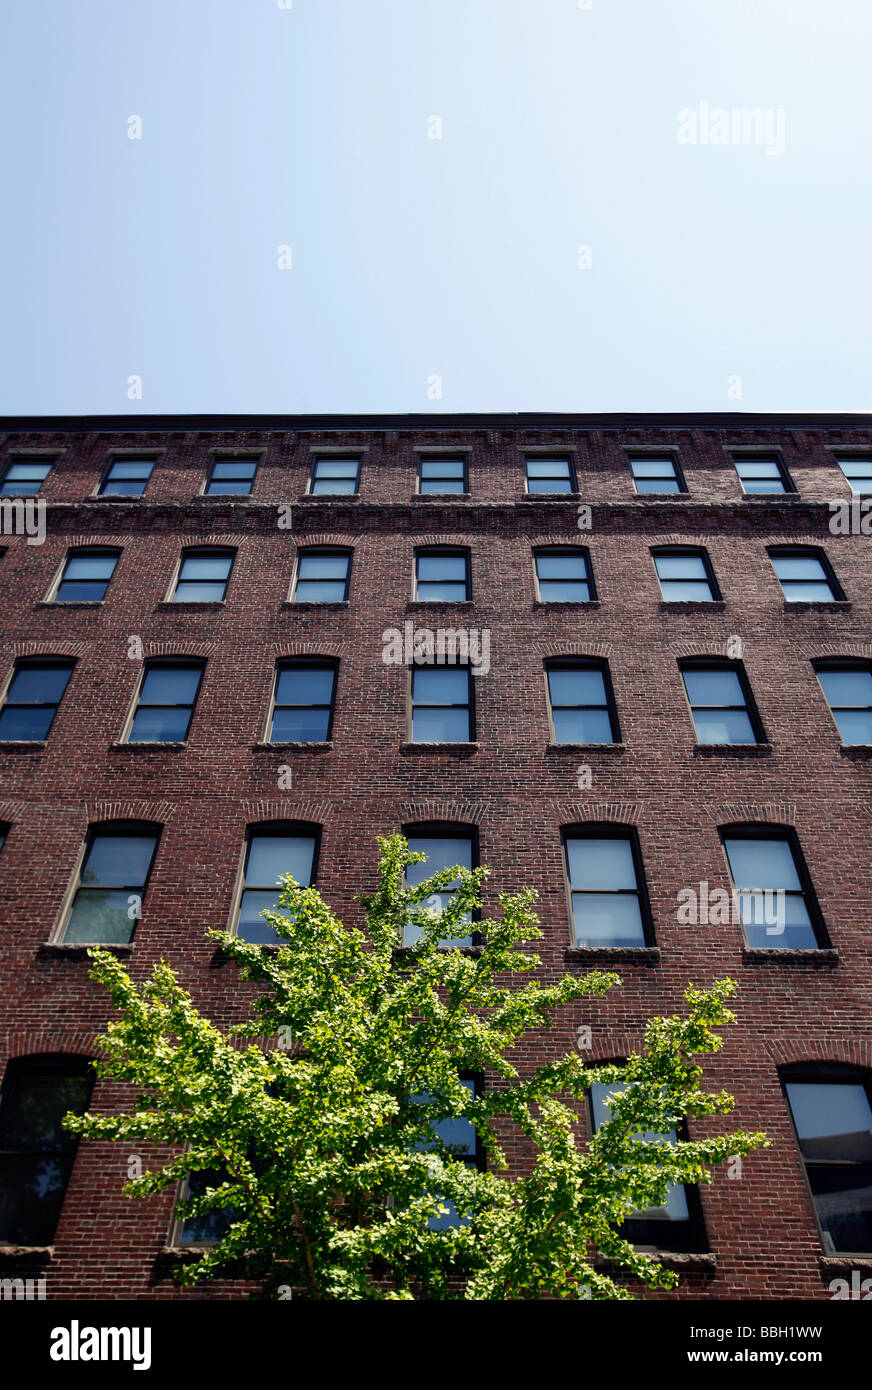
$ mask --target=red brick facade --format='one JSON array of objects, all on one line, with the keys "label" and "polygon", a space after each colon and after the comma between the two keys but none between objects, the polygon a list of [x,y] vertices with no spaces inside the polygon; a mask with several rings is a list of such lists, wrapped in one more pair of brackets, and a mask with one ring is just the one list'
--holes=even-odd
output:
[{"label": "red brick facade", "polygon": [[[480,861],[491,866],[490,906],[501,889],[538,888],[543,978],[614,962],[607,952],[571,952],[561,830],[585,822],[636,827],[653,918],[654,947],[616,960],[623,983],[605,999],[568,1008],[561,1030],[527,1041],[522,1064],[574,1047],[579,1024],[591,1025],[591,1059],[614,1059],[639,1046],[647,1017],[680,1009],[683,988],[729,975],[738,981],[737,1023],[707,1068],[707,1081],[736,1095],[735,1125],[765,1129],[774,1145],[747,1158],[738,1180],[721,1169],[701,1194],[710,1255],[686,1262],[681,1293],[687,1298],[830,1298],[829,1281],[865,1262],[824,1252],[778,1074],[787,1063],[823,1060],[872,1068],[869,835],[872,828],[872,771],[862,749],[846,753],[811,663],[825,657],[872,659],[872,556],[866,536],[831,534],[829,501],[852,497],[833,450],[872,448],[868,419],[480,417],[410,419],[194,421],[0,422],[0,469],[18,454],[55,456],[40,494],[48,506],[45,544],[3,536],[1,683],[20,656],[72,656],[75,669],[44,745],[0,745],[0,819],[11,827],[0,857],[1,1074],[8,1060],[38,1053],[89,1053],[108,1011],[81,949],[49,946],[90,824],[126,818],[159,823],[162,833],[129,960],[139,978],[163,955],[204,1010],[223,1026],[242,1014],[241,990],[233,964],[219,964],[202,928],[227,925],[248,826],[278,819],[321,827],[317,886],[345,922],[361,922],[355,894],[374,885],[375,834],[437,820],[477,827]],[[80,1145],[50,1258],[0,1255],[2,1277],[40,1265],[50,1298],[177,1296],[166,1254],[172,1195],[135,1204],[122,1195],[129,1155],[91,1142]],[[680,926],[677,893],[700,882],[730,888],[718,828],[742,822],[794,827],[833,949],[800,955],[745,952],[741,926]],[[384,629],[415,624],[490,631],[490,671],[475,679],[475,741],[451,751],[408,746],[408,670],[382,662]],[[736,635],[767,739],[750,753],[698,750],[677,663],[688,656],[723,656]],[[551,746],[542,662],[566,655],[608,660],[622,743],[601,749]],[[339,661],[332,743],[308,750],[264,743],[276,660],[289,655],[327,656]],[[193,655],[207,663],[187,742],[178,748],[120,743],[141,670],[136,636],[144,657]],[[775,544],[811,545],[826,552],[847,602],[787,605],[766,551]],[[302,607],[287,602],[298,545],[344,546],[354,551],[348,603]],[[567,606],[537,603],[532,548],[582,544],[590,549],[597,603]],[[723,599],[717,604],[664,604],[649,550],[660,545],[706,546]],[[472,599],[464,606],[411,604],[414,549],[436,543],[470,550]],[[183,547],[208,544],[234,548],[236,559],[224,604],[179,606],[166,602]],[[70,547],[114,544],[122,553],[103,603],[80,606],[45,602]],[[635,494],[626,451],[646,445],[675,451],[689,490],[676,497]],[[342,447],[362,458],[359,496],[305,497],[313,451]],[[416,495],[417,453],[426,448],[467,453],[470,493],[464,497]],[[797,490],[782,496],[744,496],[729,450],[778,450]],[[524,451],[547,449],[574,458],[579,494],[554,500],[525,493]],[[251,497],[202,496],[213,453],[244,449],[261,455]],[[141,451],[158,459],[142,498],[96,496],[111,454]],[[579,529],[579,503],[592,506],[590,529]],[[579,788],[579,767],[590,767],[591,787]],[[209,1295],[239,1296],[230,1284]],[[98,1085],[95,1103],[113,1102]]]}]

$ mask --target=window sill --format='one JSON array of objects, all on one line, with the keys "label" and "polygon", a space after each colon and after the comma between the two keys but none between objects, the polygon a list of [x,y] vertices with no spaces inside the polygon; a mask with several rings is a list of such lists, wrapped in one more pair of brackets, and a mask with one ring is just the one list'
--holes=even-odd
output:
[{"label": "window sill", "polygon": [[845,758],[857,760],[864,760],[872,758],[872,745],[867,745],[856,744],[852,745],[841,745],[839,749],[840,756]]},{"label": "window sill", "polygon": [[413,493],[410,500],[414,502],[437,503],[449,501],[450,502],[466,501],[471,499],[472,494],[469,491],[461,493]]},{"label": "window sill", "polygon": [[580,960],[602,959],[606,961],[624,961],[652,965],[659,963],[661,958],[661,949],[656,946],[633,946],[611,947],[602,946],[580,947],[565,948],[564,956],[567,961]]},{"label": "window sill", "polygon": [[0,751],[17,753],[38,752],[45,750],[46,746],[46,740],[35,740],[31,741],[21,740],[9,740],[7,741],[0,741]]},{"label": "window sill", "polygon": [[761,757],[770,756],[773,750],[772,745],[768,743],[740,744],[694,744],[693,749],[693,756],[697,757],[714,756],[741,757]]},{"label": "window sill", "polygon": [[307,492],[298,496],[296,500],[298,504],[343,503],[360,503],[362,499],[358,493],[331,493],[315,494]]},{"label": "window sill", "polygon": [[850,612],[853,604],[849,601],[828,600],[830,601],[785,601],[783,605],[783,612]]},{"label": "window sill", "polygon": [[252,745],[252,751],[283,750],[318,753],[332,751],[334,746],[333,741],[261,741]]},{"label": "window sill", "polygon": [[840,952],[833,948],[750,948],[743,945],[742,952],[743,963],[752,964],[764,964],[776,960],[791,964],[801,964],[837,966],[840,962]]},{"label": "window sill", "polygon": [[616,743],[549,743],[545,748],[546,756],[565,752],[573,754],[586,753],[623,754],[626,750],[626,744],[620,742]]},{"label": "window sill", "polygon": [[39,601],[33,606],[38,609],[73,608],[99,608],[105,606],[105,600],[95,600],[91,601],[81,600],[54,600],[50,601]]},{"label": "window sill", "polygon": [[534,611],[541,610],[558,609],[562,611],[567,609],[590,610],[599,610],[602,606],[600,599],[592,600],[555,600],[551,601],[535,600],[532,605]]},{"label": "window sill", "polygon": [[[714,1273],[717,1268],[717,1256],[713,1253],[671,1252],[649,1247],[634,1247],[641,1253],[650,1254],[667,1268],[678,1270],[696,1269]],[[609,1270],[618,1271],[627,1269],[619,1262],[603,1256],[595,1256],[593,1268],[604,1271]]]},{"label": "window sill", "polygon": [[214,601],[186,601],[162,600],[157,605],[157,610],[208,611],[216,611],[226,607],[226,600]]},{"label": "window sill", "polygon": [[454,609],[463,608],[470,609],[474,607],[474,603],[472,599],[460,600],[448,600],[444,599],[432,600],[422,600],[418,599],[408,601],[404,611],[412,611],[429,610],[439,608]]},{"label": "window sill", "polygon": [[542,502],[578,502],[581,498],[581,494],[575,490],[571,492],[539,493],[524,493],[519,500],[525,502],[533,503]]},{"label": "window sill", "polygon": [[819,1266],[823,1272],[828,1273],[839,1270],[844,1270],[849,1272],[854,1268],[865,1271],[872,1271],[872,1253],[867,1252],[862,1254],[837,1253],[827,1252],[819,1256]]},{"label": "window sill", "polygon": [[130,741],[118,742],[109,745],[108,752],[115,752],[131,751],[135,753],[144,752],[155,749],[164,750],[174,750],[185,751],[188,746],[187,741],[149,741],[139,740],[134,742]]},{"label": "window sill", "polygon": [[682,612],[724,612],[727,604],[722,600],[660,600],[659,605],[659,612],[666,612],[675,611]]},{"label": "window sill", "polygon": [[89,949],[98,948],[104,949],[120,956],[127,956],[131,954],[134,948],[133,943],[93,942],[81,942],[69,943],[61,941],[42,943],[37,950],[37,956],[45,958],[65,958],[80,959],[84,957]]},{"label": "window sill", "polygon": [[54,1245],[44,1246],[35,1246],[0,1244],[0,1260],[10,1260],[20,1264],[32,1263],[41,1266],[51,1262],[54,1257],[55,1249]]},{"label": "window sill", "polygon": [[299,611],[317,609],[321,610],[336,611],[350,608],[349,599],[339,601],[324,601],[316,600],[286,601],[282,602],[282,608]]},{"label": "window sill", "polygon": [[402,756],[421,754],[445,754],[457,756],[471,756],[478,752],[481,746],[479,742],[425,742],[406,742],[401,744],[399,751]]},{"label": "window sill", "polygon": [[[483,943],[478,943],[471,946],[454,946],[449,944],[441,945],[437,948],[443,953],[454,952],[469,958],[476,959],[483,954],[485,947]],[[402,945],[395,948],[392,954],[394,961],[398,962],[415,957],[417,947]]]}]

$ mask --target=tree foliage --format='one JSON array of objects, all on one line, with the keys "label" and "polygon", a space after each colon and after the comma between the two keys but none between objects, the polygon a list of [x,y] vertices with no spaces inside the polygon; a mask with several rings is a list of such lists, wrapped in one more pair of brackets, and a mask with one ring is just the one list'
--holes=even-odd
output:
[{"label": "tree foliage", "polygon": [[[398,833],[380,841],[379,888],[365,896],[366,932],[343,926],[317,892],[284,876],[278,910],[264,914],[278,935],[278,948],[266,949],[213,929],[208,932],[256,988],[248,1020],[224,1033],[201,1014],[164,961],[139,985],[111,953],[93,948],[92,976],[107,987],[119,1015],[99,1039],[98,1076],[130,1083],[137,1093],[124,1113],[67,1116],[67,1126],[90,1138],[178,1148],[177,1156],[127,1183],[127,1194],[144,1198],[199,1172],[205,1189],[179,1207],[185,1218],[223,1212],[226,1231],[214,1244],[189,1252],[176,1271],[186,1285],[240,1269],[269,1295],[325,1299],[455,1299],[630,1298],[629,1292],[593,1263],[596,1252],[621,1264],[651,1288],[672,1286],[678,1276],[622,1238],[618,1228],[631,1212],[662,1204],[671,1183],[706,1183],[712,1166],[768,1142],[762,1134],[702,1135],[672,1143],[664,1136],[683,1121],[728,1113],[734,1103],[727,1093],[705,1093],[694,1057],[719,1050],[718,1028],[734,1020],[726,1004],[733,981],[686,991],[687,1016],[651,1019],[642,1051],[620,1065],[586,1066],[575,1050],[538,1066],[520,1065],[516,1048],[529,1032],[553,1027],[556,1014],[577,998],[603,995],[621,981],[599,970],[546,985],[529,978],[540,962],[524,945],[541,937],[532,890],[499,895],[500,917],[475,924],[485,943],[474,950],[446,949],[441,941],[466,938],[488,869],[445,868],[416,887],[406,887],[406,866],[423,859]],[[632,1083],[612,1099],[609,1119],[588,1142],[579,1140],[579,1105],[594,1081]],[[463,1161],[433,1128],[451,1116],[472,1121],[488,1156],[484,1169]],[[508,1139],[521,1142],[529,1156],[520,1174],[508,1172]],[[406,921],[423,928],[415,946],[399,949]],[[475,1094],[459,1078],[487,1072],[489,1086]],[[434,894],[455,888],[442,912],[427,907]],[[447,1201],[459,1220],[435,1222]]]}]

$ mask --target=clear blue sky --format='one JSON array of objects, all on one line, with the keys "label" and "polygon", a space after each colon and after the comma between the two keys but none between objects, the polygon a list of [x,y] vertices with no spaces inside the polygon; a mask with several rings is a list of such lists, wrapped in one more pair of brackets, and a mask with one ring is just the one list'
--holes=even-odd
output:
[{"label": "clear blue sky", "polygon": [[[867,410],[872,408],[872,104],[869,100],[872,5],[865,0],[633,0],[395,0],[213,0],[2,0],[0,16],[0,148],[2,152],[0,413],[550,410]],[[679,142],[679,111],[761,107],[784,121],[784,153],[767,154],[766,145]],[[142,378],[142,400],[128,400],[129,376]],[[292,269],[278,269],[278,247],[291,246]],[[128,138],[130,116],[142,118],[142,140]],[[590,269],[579,269],[579,245],[590,247]]]}]

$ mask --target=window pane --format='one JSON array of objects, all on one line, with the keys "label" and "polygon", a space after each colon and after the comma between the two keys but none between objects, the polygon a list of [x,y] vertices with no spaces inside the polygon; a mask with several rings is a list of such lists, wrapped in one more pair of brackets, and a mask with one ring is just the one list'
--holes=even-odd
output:
[{"label": "window pane", "polygon": [[109,579],[112,575],[117,562],[117,556],[74,556],[68,560],[64,570],[64,578],[69,580],[74,579]]},{"label": "window pane", "polygon": [[337,459],[333,460],[319,459],[316,465],[316,478],[321,479],[356,479],[358,468],[357,459]]},{"label": "window pane", "polygon": [[469,742],[469,717],[466,709],[437,709],[417,708],[413,715],[413,741],[426,742]]},{"label": "window pane", "polygon": [[568,838],[566,842],[571,885],[573,889],[596,890],[635,890],[637,886],[631,846],[627,839],[615,838]]},{"label": "window pane", "polygon": [[812,1082],[789,1082],[786,1087],[802,1151],[806,1158],[821,1160],[833,1159],[872,1162],[872,1112],[864,1087],[860,1084]]},{"label": "window pane", "polygon": [[356,493],[356,479],[345,479],[319,478],[313,480],[311,491],[313,495],[351,495]]},{"label": "window pane", "polygon": [[740,681],[735,671],[726,669],[713,669],[711,670],[685,670],[683,676],[689,699],[693,705],[746,705]]},{"label": "window pane", "polygon": [[348,569],[349,557],[345,555],[301,555],[298,572],[301,579],[345,579]]},{"label": "window pane", "polygon": [[603,673],[596,669],[553,669],[548,672],[549,687],[552,703],[559,706],[581,704],[606,705],[606,698]]},{"label": "window pane", "polygon": [[58,702],[63,694],[71,674],[71,668],[27,666],[18,669],[11,684],[7,699],[15,703],[39,703]]},{"label": "window pane", "polygon": [[801,891],[801,886],[789,844],[783,839],[759,839],[729,838],[725,842],[733,879],[737,887],[760,888],[779,888]]},{"label": "window pane", "polygon": [[627,946],[644,945],[644,933],[638,899],[634,894],[621,895],[610,893],[572,893],[573,914],[577,947],[584,947],[601,945],[614,946]]},{"label": "window pane", "polygon": [[693,717],[698,743],[725,744],[754,744],[756,740],[749,716],[744,710],[711,712],[713,711],[694,709]]},{"label": "window pane", "polygon": [[736,465],[741,477],[745,479],[759,479],[780,478],[779,464],[774,460],[737,460]]},{"label": "window pane", "polygon": [[872,745],[872,711],[866,712],[843,710],[834,711],[834,718],[843,743],[857,745]]},{"label": "window pane", "polygon": [[226,589],[225,582],[187,582],[181,581],[177,586],[173,599],[176,602],[220,602],[224,600]]},{"label": "window pane", "polygon": [[213,464],[212,479],[253,479],[256,468],[256,461],[224,461]]},{"label": "window pane", "polygon": [[145,704],[174,704],[192,703],[196,696],[202,675],[201,668],[163,667],[147,669],[139,701]]},{"label": "window pane", "polygon": [[0,1128],[0,1150],[15,1150],[21,1152],[60,1152],[76,1146],[76,1139],[61,1124],[62,1116],[69,1110],[84,1111],[90,1095],[91,1083],[88,1074],[55,1072],[27,1068],[20,1071],[16,1081],[14,1103],[4,1108],[3,1122]]},{"label": "window pane", "polygon": [[112,463],[109,475],[112,481],[123,480],[139,480],[144,481],[149,478],[155,465],[154,460],[132,460],[116,461]]},{"label": "window pane", "polygon": [[826,579],[825,571],[819,559],[811,556],[798,556],[794,557],[780,556],[772,556],[772,563],[779,578],[790,580],[808,579],[815,580]]},{"label": "window pane", "polygon": [[415,668],[413,672],[413,699],[417,702],[428,704],[467,704],[469,697],[469,675],[466,668],[443,668],[429,669]]},{"label": "window pane", "polygon": [[46,737],[55,713],[54,707],[45,708],[31,707],[11,707],[7,705],[0,713],[0,741],[32,741],[41,740]]},{"label": "window pane", "polygon": [[43,481],[48,474],[51,465],[35,463],[14,463],[9,466],[6,476],[9,480]]},{"label": "window pane", "polygon": [[78,890],[72,908],[70,918],[64,933],[64,941],[72,943],[81,942],[93,943],[108,942],[126,944],[130,942],[136,920],[135,914],[131,916],[130,910],[134,905],[127,901],[134,891],[126,887],[117,889],[95,889],[82,887]]},{"label": "window pane", "polygon": [[540,579],[564,579],[587,580],[587,573],[585,557],[581,555],[566,554],[568,555],[541,555],[536,558],[537,570]]},{"label": "window pane", "polygon": [[237,931],[238,936],[245,941],[260,944],[268,943],[278,944],[280,940],[273,927],[259,915],[264,910],[279,910],[279,895],[280,891],[277,887],[270,890],[256,890],[246,889],[242,895]]},{"label": "window pane", "polygon": [[787,583],[784,593],[785,599],[790,602],[823,602],[832,601],[834,596],[828,582],[815,583],[802,581]]},{"label": "window pane", "polygon": [[253,835],[251,839],[245,880],[246,885],[264,887],[275,884],[280,877],[287,873],[292,874],[299,885],[306,886],[310,885],[315,842],[313,836],[285,836]]},{"label": "window pane", "polygon": [[816,673],[831,706],[843,707],[847,706],[865,708],[872,706],[872,673],[866,670],[854,670],[832,671],[821,670]]},{"label": "window pane", "polygon": [[90,886],[100,885],[142,887],[146,879],[156,843],[155,835],[106,835],[96,834],[93,839],[84,864],[81,881],[83,885]]},{"label": "window pane", "polygon": [[182,742],[186,738],[191,717],[190,707],[170,708],[163,708],[156,706],[141,707],[135,712],[130,734],[129,742]]},{"label": "window pane", "polygon": [[456,479],[463,480],[464,470],[464,460],[460,458],[421,458],[420,463],[420,475],[422,479]]},{"label": "window pane", "polygon": [[[195,1218],[188,1218],[183,1224],[179,1239],[182,1244],[200,1244],[217,1242],[225,1236],[233,1220],[233,1213],[231,1208],[215,1208],[210,1212]],[[190,1175],[187,1195],[191,1198],[201,1196],[207,1188],[220,1186],[227,1178],[226,1172],[217,1170],[201,1170]]]},{"label": "window pane", "polygon": [[587,582],[564,580],[562,581],[540,581],[539,589],[541,602],[587,602],[590,598],[589,586]]},{"label": "window pane", "polygon": [[674,461],[666,458],[658,458],[647,460],[635,459],[631,460],[631,467],[634,478],[656,478],[660,479],[674,477],[675,473]]},{"label": "window pane", "polygon": [[275,709],[270,737],[272,742],[322,742],[327,740],[329,724],[329,709],[302,708],[285,707]]},{"label": "window pane", "polygon": [[450,583],[419,583],[417,595],[418,602],[466,602],[467,595],[466,584]]},{"label": "window pane", "polygon": [[180,573],[180,577],[187,581],[196,580],[225,580],[229,575],[232,562],[232,556],[188,556],[184,558]]},{"label": "window pane", "polygon": [[239,495],[249,495],[252,485],[251,481],[237,481],[229,480],[225,481],[212,479],[208,484],[206,491],[208,495],[222,496]]},{"label": "window pane", "polygon": [[681,491],[678,480],[674,478],[662,479],[636,479],[636,490],[639,494],[654,493],[677,493]]},{"label": "window pane", "polygon": [[466,559],[462,556],[436,555],[420,555],[417,561],[417,571],[419,580],[430,581],[441,580],[462,581],[465,586],[466,574]]},{"label": "window pane", "polygon": [[528,492],[533,493],[549,493],[572,492],[572,486],[569,478],[531,478],[528,482]]},{"label": "window pane", "polygon": [[296,586],[295,601],[300,602],[345,602],[345,579],[340,580],[300,580]]},{"label": "window pane", "polygon": [[278,677],[276,699],[277,704],[305,705],[310,704],[331,704],[334,674],[332,669],[301,666],[292,668],[281,668]]},{"label": "window pane", "polygon": [[837,460],[839,466],[847,478],[872,478],[872,455],[853,459],[843,458]]},{"label": "window pane", "polygon": [[528,459],[526,464],[528,477],[532,479],[536,478],[563,479],[569,480],[570,472],[568,460],[554,459],[544,459],[536,460]]},{"label": "window pane", "polygon": [[555,708],[552,713],[555,743],[613,743],[614,737],[608,711],[595,709],[576,710]]},{"label": "window pane", "polygon": [[744,491],[748,494],[783,493],[787,490],[784,484],[778,477],[771,480],[761,480],[755,481],[747,480],[743,481]]},{"label": "window pane", "polygon": [[425,494],[460,494],[464,492],[463,480],[452,480],[422,479],[420,485],[420,493]]},{"label": "window pane", "polygon": [[99,602],[104,598],[107,587],[107,580],[97,581],[63,581],[59,586],[56,596],[56,602]]},{"label": "window pane", "polygon": [[713,597],[708,581],[678,581],[664,580],[661,585],[664,600],[672,602],[712,601]]},{"label": "window pane", "polygon": [[101,491],[101,495],[113,495],[136,496],[141,495],[144,490],[146,480],[140,481],[134,480],[126,481],[107,478]]},{"label": "window pane", "polygon": [[846,1168],[822,1168],[814,1166],[807,1171],[820,1223],[835,1251],[861,1252],[866,1253],[872,1251],[872,1165],[852,1165]]},{"label": "window pane", "polygon": [[0,1133],[0,1243],[42,1247],[52,1243],[63,1202],[77,1140],[61,1127],[61,1118],[69,1110],[82,1114],[89,1101],[92,1083],[88,1074],[26,1068],[18,1071],[11,1100],[4,1108],[2,1129]]},{"label": "window pane", "polygon": [[655,556],[656,569],[659,577],[673,579],[700,579],[707,580],[705,565],[701,556],[661,556]]},{"label": "window pane", "polygon": [[426,853],[427,862],[411,864],[406,871],[407,885],[412,888],[442,869],[458,865],[471,870],[472,864],[472,844],[468,837],[452,837],[408,836],[409,850]]}]

